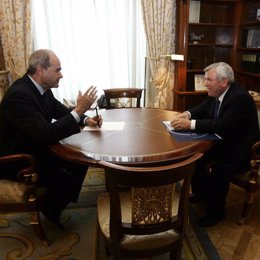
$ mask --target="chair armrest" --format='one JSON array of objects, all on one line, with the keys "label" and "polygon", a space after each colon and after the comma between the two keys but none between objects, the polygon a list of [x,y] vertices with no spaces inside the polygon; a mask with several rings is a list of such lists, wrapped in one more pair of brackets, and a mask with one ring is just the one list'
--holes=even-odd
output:
[{"label": "chair armrest", "polygon": [[260,160],[260,141],[259,141],[255,143],[252,148],[252,158]]},{"label": "chair armrest", "polygon": [[25,164],[22,168],[22,169],[18,171],[17,176],[18,181],[22,182],[23,183],[28,186],[38,181],[38,176],[36,172],[36,161],[34,157],[28,154],[13,154],[11,155],[1,156],[0,159],[0,164],[5,164],[19,162],[24,162]]}]

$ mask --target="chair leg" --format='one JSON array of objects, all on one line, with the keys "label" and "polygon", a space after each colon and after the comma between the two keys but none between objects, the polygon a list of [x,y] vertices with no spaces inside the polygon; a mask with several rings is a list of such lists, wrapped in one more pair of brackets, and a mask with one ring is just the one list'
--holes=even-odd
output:
[{"label": "chair leg", "polygon": [[30,216],[30,223],[34,229],[34,230],[37,234],[41,241],[45,247],[49,246],[51,243],[48,239],[43,229],[41,222],[40,215],[39,211],[34,211],[36,212],[29,212]]},{"label": "chair leg", "polygon": [[173,260],[181,260],[181,256],[183,243],[183,239],[180,239],[172,249],[170,252],[170,259]]},{"label": "chair leg", "polygon": [[173,260],[181,260],[181,249],[179,250],[174,250],[170,251],[170,259]]},{"label": "chair leg", "polygon": [[243,225],[248,217],[249,213],[253,203],[254,199],[254,193],[248,192],[246,192],[245,199],[242,211],[239,219],[238,222],[239,225]]}]

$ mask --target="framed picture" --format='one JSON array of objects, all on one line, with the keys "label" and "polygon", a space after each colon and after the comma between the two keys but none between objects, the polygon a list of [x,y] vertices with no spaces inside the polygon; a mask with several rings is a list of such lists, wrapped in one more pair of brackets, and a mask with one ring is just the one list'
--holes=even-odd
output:
[{"label": "framed picture", "polygon": [[203,74],[195,74],[194,77],[194,83],[195,91],[207,91],[207,88],[205,84],[205,75]]},{"label": "framed picture", "polygon": [[257,8],[256,20],[259,21],[260,21],[260,7],[258,10]]}]

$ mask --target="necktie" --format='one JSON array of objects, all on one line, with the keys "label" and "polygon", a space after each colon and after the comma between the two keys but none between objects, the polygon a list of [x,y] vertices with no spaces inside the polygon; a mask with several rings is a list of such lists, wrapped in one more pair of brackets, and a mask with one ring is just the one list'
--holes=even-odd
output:
[{"label": "necktie", "polygon": [[218,118],[219,109],[220,103],[220,101],[216,98],[215,106],[214,111],[214,117],[215,119]]},{"label": "necktie", "polygon": [[47,96],[46,92],[45,91],[43,95],[42,93],[42,99],[46,105],[48,103]]}]

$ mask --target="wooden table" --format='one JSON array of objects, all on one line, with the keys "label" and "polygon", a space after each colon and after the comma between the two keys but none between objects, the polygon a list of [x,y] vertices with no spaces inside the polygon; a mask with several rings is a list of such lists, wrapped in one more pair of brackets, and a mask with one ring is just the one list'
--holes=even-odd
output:
[{"label": "wooden table", "polygon": [[125,128],[121,131],[106,131],[101,129],[98,131],[83,131],[50,146],[51,151],[59,157],[81,164],[95,165],[95,160],[104,160],[120,164],[135,165],[150,165],[168,162],[181,159],[197,152],[204,152],[211,147],[213,141],[200,141],[178,142],[173,139],[162,123],[162,121],[167,121],[172,119],[177,113],[172,111],[156,109],[138,108],[128,108],[124,109],[100,110],[104,121],[111,122],[125,122]]}]

